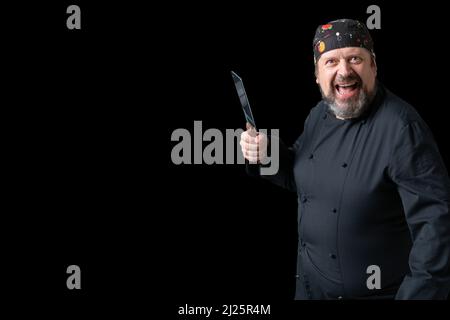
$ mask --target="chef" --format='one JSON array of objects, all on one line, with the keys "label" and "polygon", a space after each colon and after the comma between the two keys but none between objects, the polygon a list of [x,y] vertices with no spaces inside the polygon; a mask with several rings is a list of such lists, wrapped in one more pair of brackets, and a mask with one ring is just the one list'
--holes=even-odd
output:
[{"label": "chef", "polygon": [[[377,67],[372,39],[365,25],[355,20],[341,19],[319,26],[314,37],[313,46],[316,81],[323,98],[310,112],[304,124],[303,133],[292,146],[288,147],[280,141],[280,169],[276,175],[261,177],[298,194],[298,227],[299,243],[295,299],[447,299],[450,289],[450,180],[432,133],[415,109],[383,86],[377,79]],[[241,136],[241,147],[245,158],[252,162],[265,162],[268,137],[249,128]],[[379,270],[379,283],[376,287],[368,285],[368,270]],[[262,164],[248,165],[248,172],[257,175]]]}]

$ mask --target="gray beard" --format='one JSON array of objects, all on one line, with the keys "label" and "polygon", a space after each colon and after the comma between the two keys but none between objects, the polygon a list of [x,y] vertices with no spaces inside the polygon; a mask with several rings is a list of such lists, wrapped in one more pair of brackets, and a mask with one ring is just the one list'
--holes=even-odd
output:
[{"label": "gray beard", "polygon": [[357,100],[351,100],[342,104],[336,102],[334,90],[329,96],[326,97],[319,84],[320,91],[323,99],[328,105],[331,112],[337,117],[345,119],[356,118],[362,115],[366,110],[368,108],[374,97],[377,89],[376,86],[372,94],[370,94],[362,87],[360,91]]}]

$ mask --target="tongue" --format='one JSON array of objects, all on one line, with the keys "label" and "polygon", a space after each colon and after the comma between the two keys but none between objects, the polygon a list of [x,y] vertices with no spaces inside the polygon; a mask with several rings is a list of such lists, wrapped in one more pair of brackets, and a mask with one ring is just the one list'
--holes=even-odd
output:
[{"label": "tongue", "polygon": [[338,93],[340,98],[345,99],[349,98],[356,94],[357,92],[357,90],[355,88],[351,87],[339,87]]}]

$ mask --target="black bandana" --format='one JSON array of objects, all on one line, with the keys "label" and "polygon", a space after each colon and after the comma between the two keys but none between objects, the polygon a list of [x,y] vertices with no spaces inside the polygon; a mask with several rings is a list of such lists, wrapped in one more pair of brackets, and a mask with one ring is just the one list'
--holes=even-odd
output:
[{"label": "black bandana", "polygon": [[373,54],[373,41],[365,25],[356,20],[348,19],[340,19],[321,25],[317,28],[313,42],[314,60],[316,64],[320,57],[324,52],[340,48],[351,47],[360,47],[365,48]]}]

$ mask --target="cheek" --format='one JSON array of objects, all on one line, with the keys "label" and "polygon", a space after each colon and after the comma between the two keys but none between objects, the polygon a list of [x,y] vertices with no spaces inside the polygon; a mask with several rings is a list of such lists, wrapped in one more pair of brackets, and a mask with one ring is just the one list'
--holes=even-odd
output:
[{"label": "cheek", "polygon": [[326,78],[321,78],[323,79],[319,79],[319,83],[323,92],[325,93],[329,93],[331,91],[332,87],[330,84],[331,82],[331,80]]},{"label": "cheek", "polygon": [[376,74],[374,68],[370,66],[367,66],[367,67],[361,70],[358,74],[363,81],[365,85],[371,85],[373,82],[374,84]]},{"label": "cheek", "polygon": [[372,70],[368,70],[364,75],[361,75],[361,77],[363,81],[365,86],[370,90],[371,90],[374,85],[375,81],[376,75]]},{"label": "cheek", "polygon": [[332,90],[333,89],[332,85],[333,81],[333,73],[331,72],[327,72],[327,70],[320,69],[318,74],[317,74],[316,78],[318,81],[319,86],[320,84],[321,89],[325,94],[329,94]]}]

